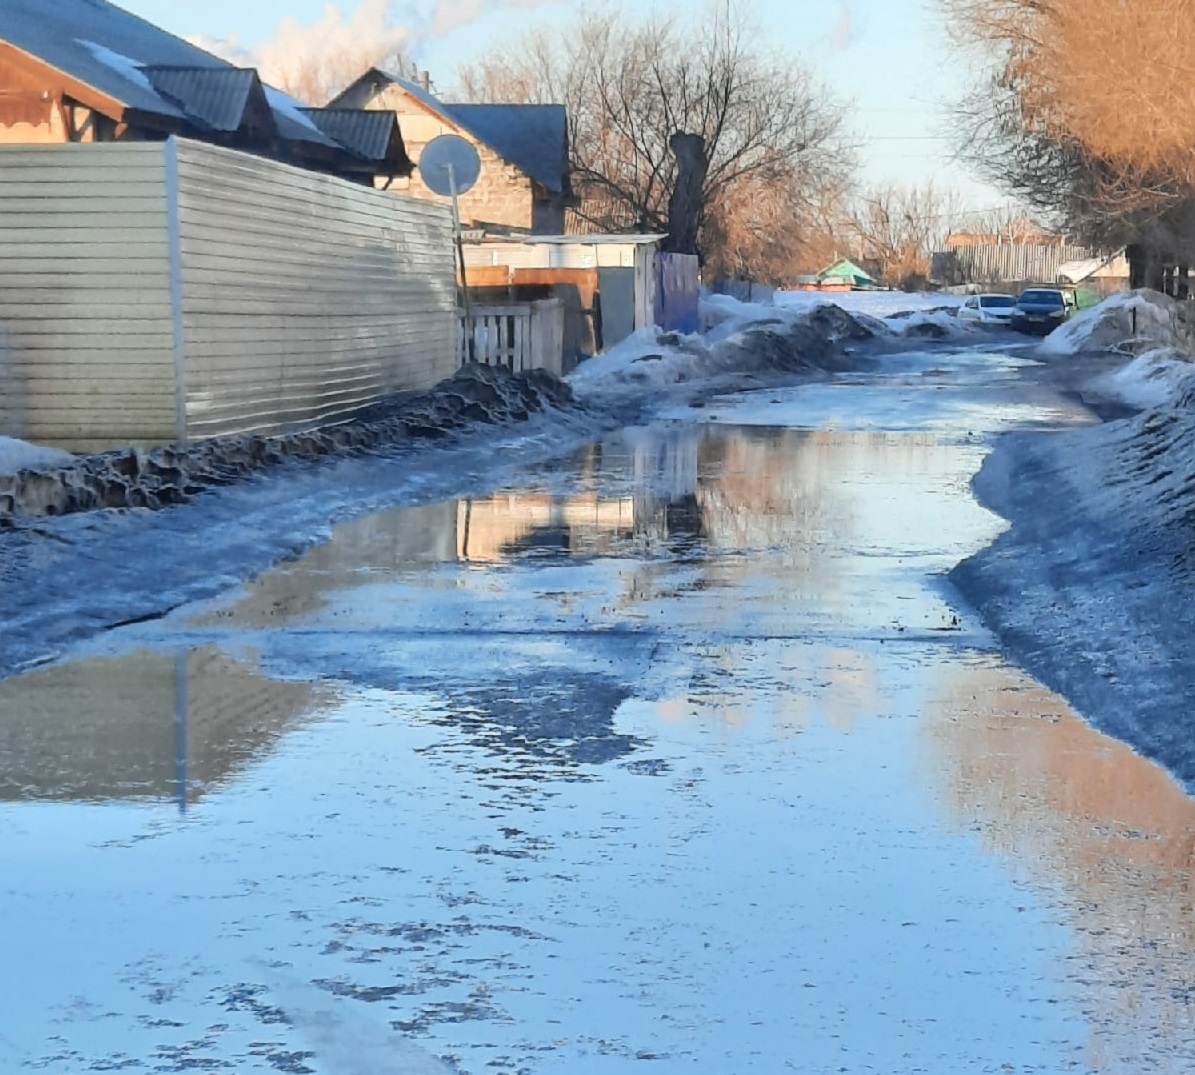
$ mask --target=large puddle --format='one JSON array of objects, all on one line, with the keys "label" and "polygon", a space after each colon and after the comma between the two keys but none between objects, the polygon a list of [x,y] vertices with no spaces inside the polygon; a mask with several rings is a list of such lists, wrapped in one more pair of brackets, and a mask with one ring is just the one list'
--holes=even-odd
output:
[{"label": "large puddle", "polygon": [[991,430],[1012,423],[1081,421],[1057,400],[1027,400],[1008,386],[1008,366],[967,354],[951,369],[903,369],[893,378],[715,401],[704,425],[687,416],[614,436],[495,495],[376,514],[338,527],[329,541],[221,599],[111,633],[70,660],[0,683],[0,829],[5,860],[0,917],[8,926],[0,1069],[49,1071],[544,1072],[1181,1072],[1195,1068],[1191,892],[1195,807],[1165,773],[1087,727],[1066,705],[1007,664],[940,576],[1002,529],[967,492]]}]

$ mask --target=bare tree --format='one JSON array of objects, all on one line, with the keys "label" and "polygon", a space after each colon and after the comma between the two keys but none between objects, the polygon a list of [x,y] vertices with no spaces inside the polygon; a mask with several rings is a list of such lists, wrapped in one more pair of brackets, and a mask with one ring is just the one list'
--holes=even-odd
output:
[{"label": "bare tree", "polygon": [[855,248],[861,257],[875,265],[881,279],[888,283],[905,288],[923,286],[928,278],[932,254],[943,247],[945,239],[965,219],[962,198],[956,191],[937,187],[931,180],[911,187],[892,184],[869,188],[860,195],[848,219],[848,226],[855,240]]},{"label": "bare tree", "polygon": [[555,33],[537,32],[513,47],[494,51],[459,72],[462,93],[472,100],[558,102],[568,106],[574,185],[582,196],[581,214],[599,229],[669,232],[669,206],[677,186],[678,162],[672,146],[675,134],[702,138],[706,169],[698,190],[695,211],[707,257],[712,234],[707,227],[721,202],[748,181],[811,188],[836,183],[854,164],[845,136],[845,111],[797,60],[762,49],[735,0],[716,0],[699,20],[662,18],[636,23],[611,10],[583,12],[574,25]]},{"label": "bare tree", "polygon": [[847,176],[832,184],[826,177],[814,189],[799,181],[779,182],[748,174],[732,184],[712,206],[706,221],[707,267],[713,278],[746,278],[777,285],[791,281],[797,275],[814,273],[830,264],[839,254],[852,248],[854,237],[848,225],[851,192]]},{"label": "bare tree", "polygon": [[1190,0],[939,0],[956,37],[983,59],[986,71],[963,106],[970,134],[962,153],[993,180],[1087,241],[1105,248],[1128,244],[1137,277],[1143,260],[1157,269],[1163,259],[1195,259],[1195,90],[1187,74],[1195,57]]}]

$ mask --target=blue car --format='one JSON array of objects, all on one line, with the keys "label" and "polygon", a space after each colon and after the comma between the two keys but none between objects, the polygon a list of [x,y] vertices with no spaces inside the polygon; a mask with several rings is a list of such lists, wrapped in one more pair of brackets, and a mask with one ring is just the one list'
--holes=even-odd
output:
[{"label": "blue car", "polygon": [[1010,325],[1014,330],[1027,333],[1047,334],[1068,319],[1076,308],[1074,294],[1064,289],[1044,288],[1032,288],[1021,293],[1011,314]]}]

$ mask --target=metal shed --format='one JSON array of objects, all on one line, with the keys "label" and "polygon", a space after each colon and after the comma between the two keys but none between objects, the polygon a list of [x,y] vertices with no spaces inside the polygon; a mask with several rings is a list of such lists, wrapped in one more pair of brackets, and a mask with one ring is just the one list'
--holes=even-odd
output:
[{"label": "metal shed", "polygon": [[0,147],[0,433],[85,452],[132,444],[187,443],[215,435],[278,433],[347,416],[390,393],[427,388],[455,371],[455,275],[449,209],[231,150],[172,137],[164,143]]}]

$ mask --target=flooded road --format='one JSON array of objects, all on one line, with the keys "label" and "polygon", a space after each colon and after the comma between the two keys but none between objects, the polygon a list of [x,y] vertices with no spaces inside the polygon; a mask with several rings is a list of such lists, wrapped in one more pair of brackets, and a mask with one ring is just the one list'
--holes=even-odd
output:
[{"label": "flooded road", "polygon": [[1089,728],[1066,704],[1007,663],[943,575],[1003,529],[968,491],[994,433],[1017,426],[1066,427],[1091,417],[1021,375],[1018,359],[973,349],[888,358],[883,372],[720,399],[605,438],[490,495],[381,512],[337,526],[328,541],[222,597],[105,634],[58,662],[0,682],[0,917],[5,933],[0,1070],[409,1073],[818,1072],[1187,1072],[1195,1070],[1194,804],[1163,771]]}]

